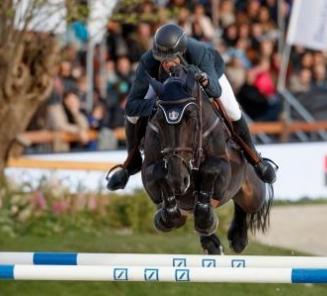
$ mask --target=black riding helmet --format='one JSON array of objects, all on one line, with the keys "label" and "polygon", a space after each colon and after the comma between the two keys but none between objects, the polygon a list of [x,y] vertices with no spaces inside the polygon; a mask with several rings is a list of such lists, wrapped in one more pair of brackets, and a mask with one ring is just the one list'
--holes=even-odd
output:
[{"label": "black riding helmet", "polygon": [[183,29],[178,26],[174,24],[167,24],[158,28],[155,34],[153,44],[153,48],[152,50],[154,58],[161,61],[168,59],[173,59],[184,53],[186,49],[187,45],[187,38],[186,34]]}]

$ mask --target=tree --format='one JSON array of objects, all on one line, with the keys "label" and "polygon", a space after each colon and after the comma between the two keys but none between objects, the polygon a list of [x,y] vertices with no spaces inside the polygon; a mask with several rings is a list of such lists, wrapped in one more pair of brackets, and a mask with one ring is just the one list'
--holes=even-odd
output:
[{"label": "tree", "polygon": [[[52,89],[52,83],[56,68],[59,55],[59,46],[52,32],[58,28],[59,24],[71,18],[75,19],[84,12],[85,5],[79,6],[80,0],[0,0],[0,7],[0,175],[2,175],[11,150],[17,143],[17,135],[24,131],[30,120],[40,104],[48,97]],[[53,18],[54,14],[58,18]]]}]

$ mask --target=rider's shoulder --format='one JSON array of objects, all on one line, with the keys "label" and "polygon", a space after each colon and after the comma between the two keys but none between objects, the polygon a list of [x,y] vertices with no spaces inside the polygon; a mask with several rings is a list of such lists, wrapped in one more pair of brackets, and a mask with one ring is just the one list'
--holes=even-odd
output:
[{"label": "rider's shoulder", "polygon": [[188,38],[187,46],[187,50],[186,54],[190,56],[192,58],[199,58],[209,51],[211,52],[215,52],[215,50],[212,44],[207,42],[199,41],[191,37]]},{"label": "rider's shoulder", "polygon": [[147,68],[148,69],[150,69],[154,67],[158,67],[160,64],[161,63],[154,59],[152,52],[152,50],[148,50],[142,55],[139,61],[139,65],[140,65]]},{"label": "rider's shoulder", "polygon": [[200,51],[212,50],[213,48],[212,44],[210,43],[197,40],[191,37],[188,37],[187,46],[187,50],[193,52],[201,50]]}]

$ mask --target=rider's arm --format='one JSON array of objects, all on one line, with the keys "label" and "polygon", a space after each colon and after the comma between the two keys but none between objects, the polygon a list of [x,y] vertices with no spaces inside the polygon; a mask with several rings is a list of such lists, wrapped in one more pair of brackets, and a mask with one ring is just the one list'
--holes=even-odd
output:
[{"label": "rider's arm", "polygon": [[204,72],[208,75],[208,84],[205,88],[206,91],[209,97],[217,98],[221,96],[221,88],[218,81],[220,77],[218,77],[217,71],[215,67],[215,59],[214,52],[211,50],[206,50],[198,66]]},{"label": "rider's arm", "polygon": [[146,74],[144,66],[144,62],[140,62],[137,67],[135,80],[133,84],[130,92],[128,96],[128,99],[125,111],[127,116],[149,116],[152,112],[155,105],[155,98],[144,99],[149,87],[149,83],[146,78]]}]

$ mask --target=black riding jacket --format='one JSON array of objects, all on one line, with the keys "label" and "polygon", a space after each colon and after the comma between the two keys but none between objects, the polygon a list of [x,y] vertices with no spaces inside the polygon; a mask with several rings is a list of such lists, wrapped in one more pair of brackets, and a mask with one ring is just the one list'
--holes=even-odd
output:
[{"label": "black riding jacket", "polygon": [[[218,80],[223,74],[224,70],[224,63],[222,58],[218,52],[211,46],[205,43],[196,40],[192,38],[188,38],[187,47],[184,57],[189,64],[197,66],[199,69],[208,74],[209,83],[205,90],[210,97],[220,97],[221,93],[221,89]],[[149,83],[146,77],[145,68],[152,77],[159,79],[158,75],[159,75],[160,62],[154,59],[151,49],[142,56],[137,68],[135,80],[128,96],[128,100],[125,111],[127,116],[148,116],[152,113],[155,103],[155,99],[144,99],[148,89]]]}]

